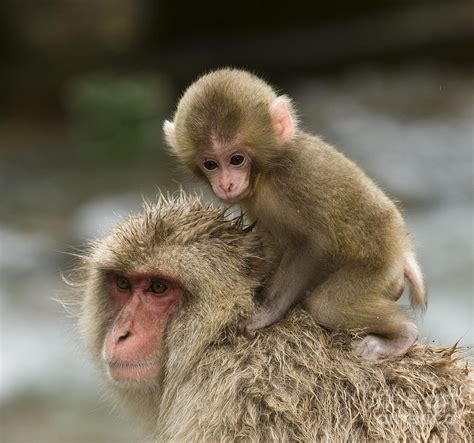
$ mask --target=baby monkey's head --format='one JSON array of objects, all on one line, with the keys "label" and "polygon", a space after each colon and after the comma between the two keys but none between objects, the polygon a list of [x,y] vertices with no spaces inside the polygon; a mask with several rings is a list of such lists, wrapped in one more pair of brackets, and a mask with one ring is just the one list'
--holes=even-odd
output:
[{"label": "baby monkey's head", "polygon": [[207,178],[216,196],[226,203],[233,204],[249,196],[252,192],[256,177],[261,172],[270,169],[271,165],[278,164],[277,158],[283,154],[285,148],[292,140],[296,131],[296,121],[290,100],[285,96],[278,96],[270,86],[254,75],[245,71],[233,69],[221,69],[203,76],[190,86],[185,92],[178,105],[173,122],[165,121],[164,130],[167,142],[182,164],[188,167],[198,175]]}]

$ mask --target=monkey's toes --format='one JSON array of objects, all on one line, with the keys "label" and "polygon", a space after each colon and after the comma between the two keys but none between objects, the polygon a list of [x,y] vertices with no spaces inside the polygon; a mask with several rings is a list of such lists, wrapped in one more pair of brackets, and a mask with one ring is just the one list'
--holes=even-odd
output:
[{"label": "monkey's toes", "polygon": [[353,352],[357,355],[365,358],[374,360],[379,358],[384,355],[387,351],[383,343],[383,339],[372,335],[368,335],[363,338],[352,341],[351,345]]},{"label": "monkey's toes", "polygon": [[251,329],[250,328],[247,319],[243,319],[238,322],[237,330],[239,334],[248,338],[253,338],[255,335],[255,331]]}]

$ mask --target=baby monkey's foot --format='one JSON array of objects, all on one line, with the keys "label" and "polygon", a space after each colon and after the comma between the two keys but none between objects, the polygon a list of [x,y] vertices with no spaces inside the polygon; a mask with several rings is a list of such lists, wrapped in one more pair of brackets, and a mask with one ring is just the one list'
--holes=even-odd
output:
[{"label": "baby monkey's foot", "polygon": [[254,331],[250,331],[248,328],[248,319],[240,319],[238,323],[237,328],[238,334],[242,335],[248,338],[253,338],[255,334]]},{"label": "baby monkey's foot", "polygon": [[274,321],[270,312],[262,308],[256,312],[249,318],[245,319],[241,319],[238,324],[238,330],[240,334],[250,338],[254,337],[256,331],[272,324]]},{"label": "baby monkey's foot", "polygon": [[354,340],[351,345],[355,354],[370,359],[377,359],[383,357],[400,356],[405,354],[410,347],[411,347],[418,337],[418,331],[415,325],[411,324],[407,326],[406,335],[396,338],[390,339],[370,334],[360,339]]}]

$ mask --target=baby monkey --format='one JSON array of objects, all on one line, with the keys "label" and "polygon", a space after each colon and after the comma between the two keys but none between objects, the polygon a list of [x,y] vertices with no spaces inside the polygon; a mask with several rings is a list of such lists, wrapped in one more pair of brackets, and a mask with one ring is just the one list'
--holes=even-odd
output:
[{"label": "baby monkey", "polygon": [[372,358],[403,355],[418,337],[418,330],[403,307],[395,303],[403,292],[405,276],[409,284],[412,308],[425,308],[426,300],[423,278],[414,254],[404,220],[394,204],[358,166],[324,141],[299,129],[291,100],[285,96],[278,96],[271,87],[255,75],[242,70],[221,69],[203,76],[188,88],[179,102],[173,122],[165,121],[164,130],[167,142],[182,163],[207,180],[218,199],[229,204],[239,203],[258,223],[259,228],[270,234],[278,250],[280,259],[276,271],[265,289],[262,302],[252,317],[244,321],[241,327],[247,334],[276,322],[299,299],[318,323],[332,329],[362,329],[368,334],[352,344],[356,354]]}]

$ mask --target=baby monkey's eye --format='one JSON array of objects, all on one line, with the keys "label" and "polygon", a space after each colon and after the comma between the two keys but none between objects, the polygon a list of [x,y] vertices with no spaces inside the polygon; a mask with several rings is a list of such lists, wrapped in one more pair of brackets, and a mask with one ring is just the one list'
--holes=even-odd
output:
[{"label": "baby monkey's eye", "polygon": [[238,166],[244,163],[245,159],[245,156],[240,154],[235,154],[231,157],[230,162],[230,164],[236,166]]},{"label": "baby monkey's eye", "polygon": [[149,291],[154,292],[152,293],[160,295],[167,291],[168,287],[163,281],[159,280],[154,280],[151,284]]},{"label": "baby monkey's eye", "polygon": [[130,289],[130,283],[127,278],[126,278],[122,276],[117,276],[116,283],[117,287],[121,290],[126,290]]},{"label": "baby monkey's eye", "polygon": [[207,170],[212,171],[210,170],[215,170],[218,166],[217,162],[216,162],[213,160],[206,160],[203,164],[204,168]]}]

